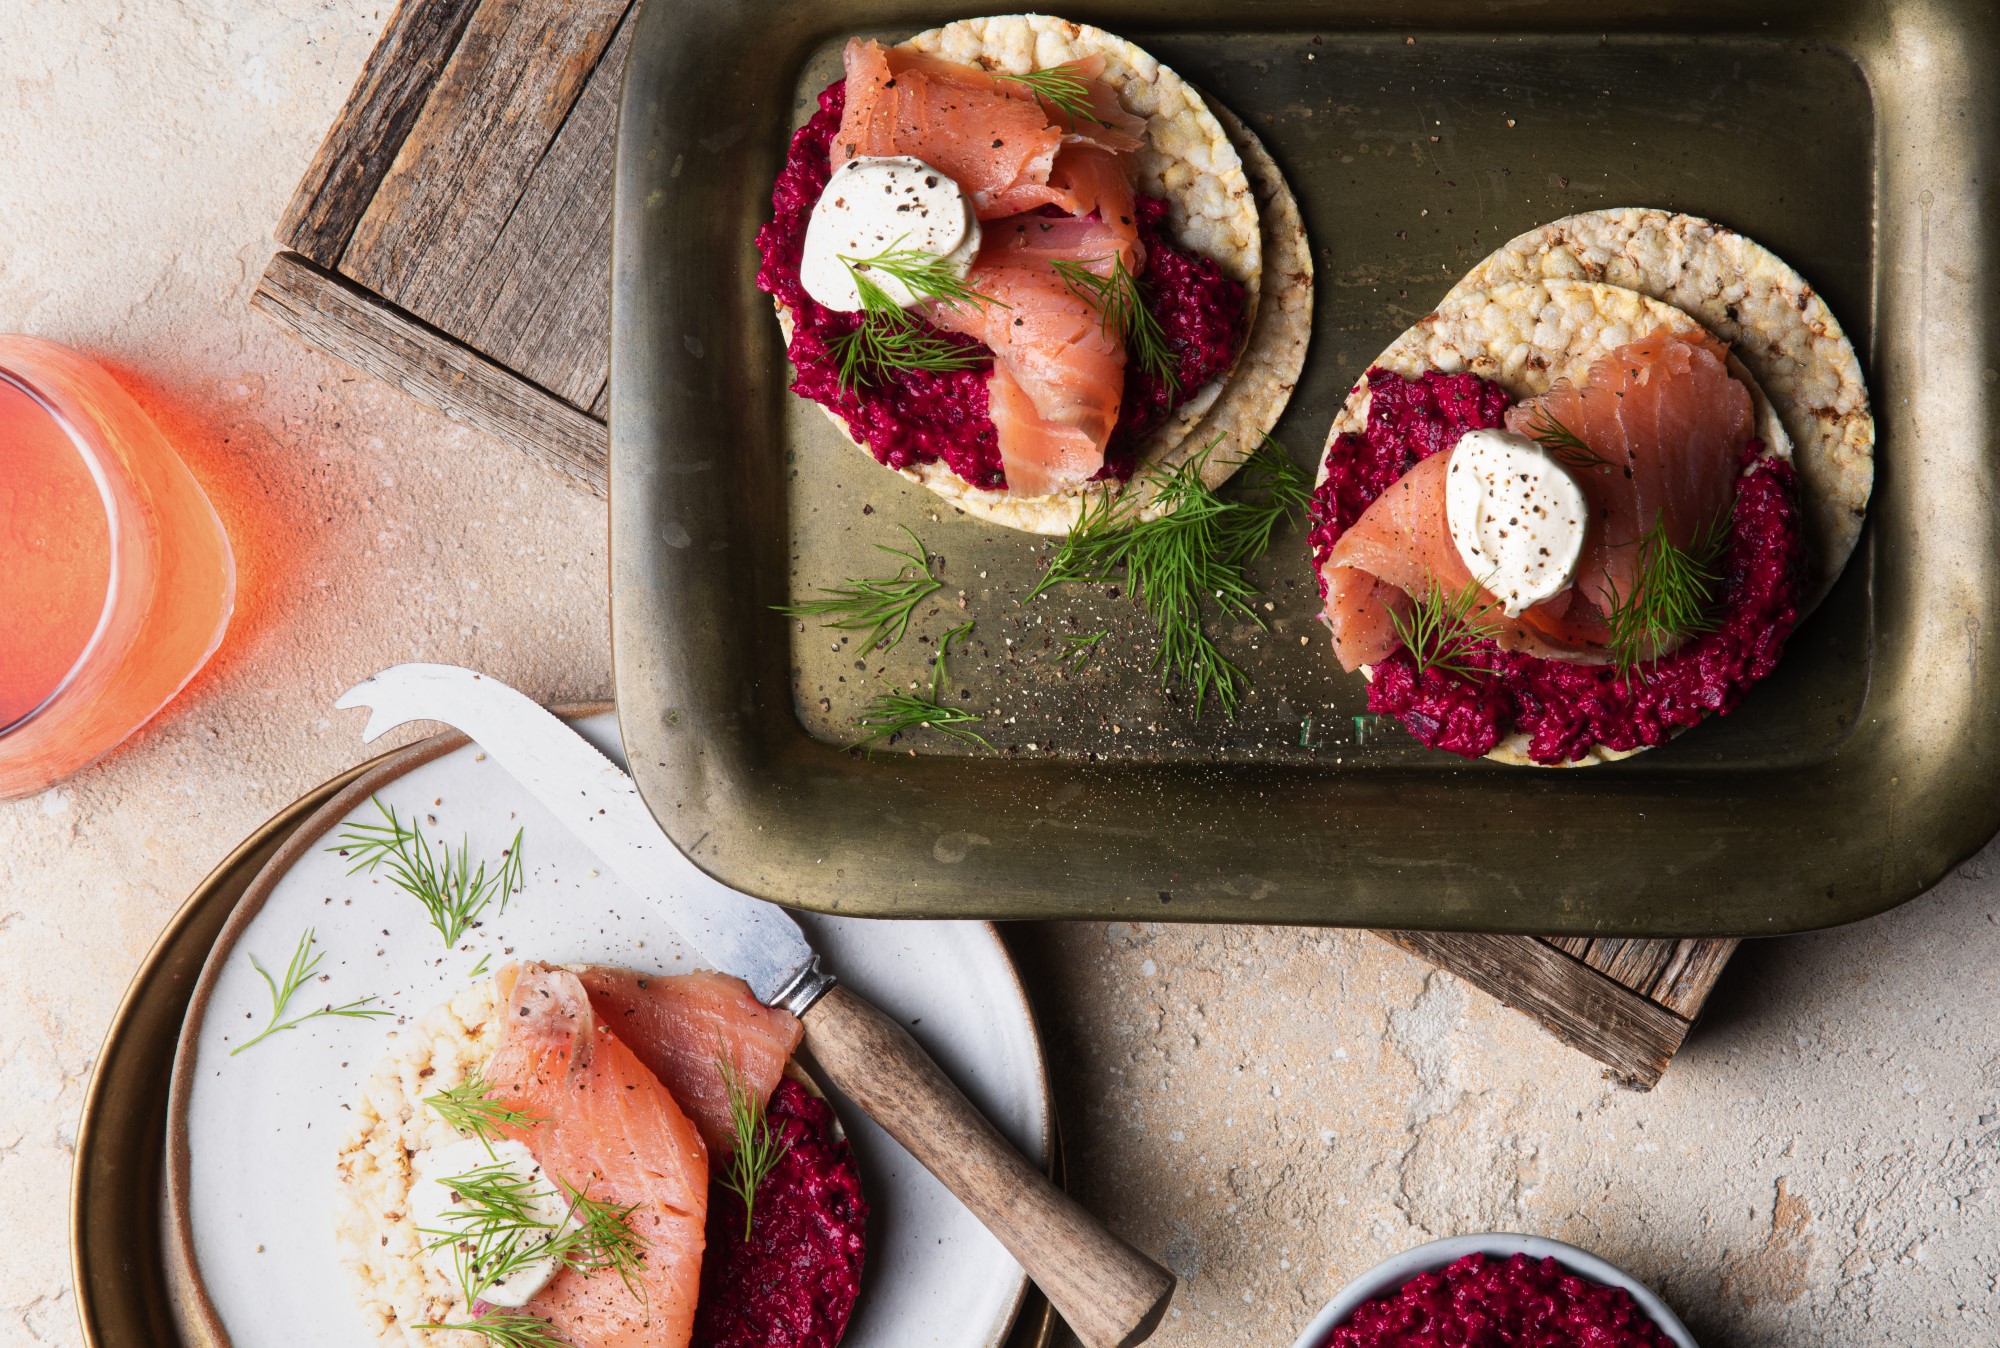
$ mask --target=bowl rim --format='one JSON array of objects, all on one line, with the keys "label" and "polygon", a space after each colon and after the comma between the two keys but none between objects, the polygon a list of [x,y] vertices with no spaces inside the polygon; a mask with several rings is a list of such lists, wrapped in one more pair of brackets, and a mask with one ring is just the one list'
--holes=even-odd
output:
[{"label": "bowl rim", "polygon": [[1541,1236],[1495,1232],[1448,1237],[1432,1241],[1387,1258],[1343,1287],[1309,1323],[1294,1342],[1293,1348],[1319,1348],[1333,1329],[1345,1322],[1362,1303],[1393,1292],[1419,1273],[1440,1270],[1471,1252],[1504,1257],[1520,1252],[1536,1259],[1552,1257],[1572,1272],[1607,1285],[1623,1288],[1678,1348],[1699,1348],[1694,1338],[1674,1312],[1644,1283],[1597,1255],[1568,1243]]}]

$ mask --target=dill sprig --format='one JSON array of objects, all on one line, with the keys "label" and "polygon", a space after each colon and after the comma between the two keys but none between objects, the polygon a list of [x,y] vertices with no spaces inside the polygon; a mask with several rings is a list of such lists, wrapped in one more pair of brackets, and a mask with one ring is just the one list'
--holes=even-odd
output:
[{"label": "dill sprig", "polygon": [[863,317],[856,327],[829,342],[842,389],[852,390],[881,374],[911,371],[946,372],[969,369],[987,358],[973,343],[939,332],[895,300],[873,276],[879,274],[901,283],[912,296],[950,305],[980,307],[1001,302],[970,288],[943,256],[901,247],[902,236],[881,253],[869,258],[840,257],[854,281]]},{"label": "dill sprig", "polygon": [[838,587],[820,589],[825,598],[772,607],[787,617],[801,618],[831,615],[824,625],[843,630],[868,630],[862,650],[891,649],[902,641],[918,604],[943,585],[931,569],[930,558],[920,539],[906,526],[901,526],[911,542],[911,552],[879,544],[878,549],[905,562],[893,576],[846,582]]},{"label": "dill sprig", "polygon": [[454,1204],[441,1215],[442,1227],[417,1227],[418,1235],[428,1238],[424,1252],[449,1251],[465,1305],[471,1307],[504,1281],[545,1257],[562,1258],[562,1228],[540,1216],[540,1204],[555,1193],[507,1163],[496,1161],[464,1173],[441,1178],[437,1181],[453,1195]]},{"label": "dill sprig", "polygon": [[[428,1238],[426,1253],[448,1249],[466,1306],[474,1306],[489,1292],[530,1265],[545,1258],[587,1277],[606,1270],[616,1272],[632,1295],[643,1302],[647,1294],[638,1279],[644,1261],[643,1241],[627,1222],[637,1205],[620,1206],[591,1199],[586,1192],[558,1178],[557,1189],[548,1188],[504,1162],[497,1161],[437,1181],[453,1195],[453,1206],[441,1215],[441,1227],[418,1227],[418,1233]],[[552,1223],[542,1215],[543,1205],[559,1191],[566,1205],[563,1220]]]},{"label": "dill sprig", "polygon": [[1609,647],[1621,678],[1628,680],[1640,665],[1655,661],[1663,647],[1678,638],[1713,630],[1717,623],[1710,609],[1721,590],[1721,559],[1730,538],[1731,514],[1726,510],[1686,550],[1675,546],[1668,534],[1662,513],[1656,514],[1655,524],[1637,539],[1638,565],[1631,589],[1621,596],[1614,581],[1606,580],[1606,617],[1610,630]]},{"label": "dill sprig", "polygon": [[1093,659],[1097,646],[1108,633],[1108,629],[1102,629],[1090,635],[1063,635],[1059,637],[1065,648],[1057,657],[1057,662],[1070,674],[1080,673]]},{"label": "dill sprig", "polygon": [[1090,97],[1090,82],[1072,66],[1065,65],[1018,74],[995,71],[994,77],[1023,85],[1043,101],[1060,110],[1069,119],[1072,130],[1085,120],[1107,127],[1111,125],[1097,114]]},{"label": "dill sprig", "polygon": [[[863,296],[865,312],[884,306],[895,308],[898,313],[906,313],[868,273],[878,273],[903,285],[913,296],[957,306],[984,308],[988,303],[1010,308],[999,300],[972,289],[958,273],[946,256],[899,246],[907,236],[901,236],[881,253],[868,258],[840,257]],[[869,291],[880,297],[874,304],[869,303]]]},{"label": "dill sprig", "polygon": [[476,980],[487,973],[490,956],[490,952],[482,954],[480,959],[469,973],[468,977]]},{"label": "dill sprig", "polygon": [[1280,521],[1302,509],[1311,492],[1303,475],[1278,443],[1267,436],[1239,470],[1239,495],[1223,498],[1206,484],[1201,474],[1208,457],[1222,444],[1220,436],[1187,462],[1150,476],[1158,518],[1139,520],[1140,497],[1125,491],[1089,502],[1028,599],[1062,582],[1108,582],[1122,566],[1131,590],[1142,600],[1159,636],[1154,665],[1164,683],[1175,678],[1192,693],[1197,718],[1212,697],[1232,720],[1248,677],[1223,654],[1203,626],[1204,603],[1212,600],[1226,615],[1264,626],[1254,606],[1261,593],[1243,569],[1266,549]]},{"label": "dill sprig", "polygon": [[415,827],[405,825],[393,807],[371,797],[382,817],[381,823],[347,823],[329,851],[355,860],[346,874],[371,873],[386,863],[392,883],[420,900],[448,949],[456,946],[496,897],[504,914],[508,898],[523,887],[522,830],[518,829],[489,879],[488,862],[482,858],[475,871],[469,858],[469,835],[463,836],[455,856],[447,847],[436,854]]},{"label": "dill sprig", "polygon": [[458,1085],[424,1097],[424,1101],[442,1120],[455,1129],[478,1138],[492,1155],[492,1142],[501,1136],[501,1128],[530,1128],[544,1121],[539,1116],[509,1107],[502,1102],[489,1096],[491,1086],[484,1078],[482,1069],[475,1065]]},{"label": "dill sprig", "polygon": [[945,661],[952,645],[972,632],[975,623],[968,621],[942,634],[927,694],[895,690],[877,695],[857,720],[858,726],[871,732],[848,748],[863,748],[877,742],[928,727],[959,741],[991,749],[992,745],[982,735],[965,728],[984,719],[980,714],[943,704]]},{"label": "dill sprig", "polygon": [[281,982],[273,978],[252,953],[248,955],[249,962],[266,984],[272,1003],[270,1021],[258,1035],[231,1051],[232,1058],[274,1034],[294,1028],[307,1021],[321,1017],[370,1018],[393,1014],[390,1010],[370,1007],[379,997],[372,995],[338,1006],[326,1005],[286,1020],[282,1018],[288,1004],[297,991],[313,977],[324,957],[324,951],[314,952],[315,930],[308,927],[301,937]]},{"label": "dill sprig", "polygon": [[1575,471],[1614,466],[1611,462],[1589,446],[1584,440],[1560,421],[1543,405],[1538,405],[1532,419],[1526,427],[1527,434],[1541,445],[1558,464]]},{"label": "dill sprig", "polygon": [[638,1205],[619,1205],[591,1199],[586,1192],[559,1180],[569,1204],[569,1219],[573,1227],[558,1242],[561,1262],[587,1276],[605,1270],[616,1272],[630,1293],[638,1300],[646,1300],[645,1290],[638,1280],[644,1261],[643,1240],[631,1227],[628,1220]]},{"label": "dill sprig", "polygon": [[1418,679],[1431,669],[1447,671],[1469,679],[1478,679],[1490,672],[1465,658],[1472,646],[1493,636],[1493,623],[1485,616],[1492,604],[1481,604],[1482,589],[1475,580],[1453,595],[1434,576],[1427,578],[1425,590],[1407,613],[1390,604],[1388,609],[1395,631],[1412,658]]},{"label": "dill sprig", "polygon": [[451,1323],[427,1323],[415,1325],[415,1329],[433,1331],[463,1331],[482,1335],[497,1348],[573,1348],[570,1344],[555,1333],[548,1323],[532,1315],[495,1308],[470,1320]]},{"label": "dill sprig", "polygon": [[788,1152],[789,1143],[773,1135],[765,1109],[745,1083],[719,1040],[716,1064],[727,1092],[735,1144],[721,1183],[740,1198],[745,1206],[744,1239],[747,1243],[752,1233],[756,1191]]},{"label": "dill sprig", "polygon": [[1137,283],[1120,256],[1112,256],[1110,273],[1098,273],[1090,268],[1107,260],[1102,257],[1081,261],[1058,259],[1049,264],[1069,291],[1098,310],[1102,329],[1108,337],[1126,343],[1128,352],[1142,370],[1160,379],[1167,387],[1171,398],[1179,393],[1178,364],[1158,320],[1145,305]]}]

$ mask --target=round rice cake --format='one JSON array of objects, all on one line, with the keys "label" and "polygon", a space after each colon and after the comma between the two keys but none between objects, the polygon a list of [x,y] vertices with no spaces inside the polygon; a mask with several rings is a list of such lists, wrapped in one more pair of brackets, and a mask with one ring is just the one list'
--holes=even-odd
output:
[{"label": "round rice cake", "polygon": [[[1454,292],[1438,309],[1412,326],[1370,364],[1413,380],[1427,371],[1474,374],[1499,385],[1516,401],[1545,393],[1560,379],[1581,383],[1595,360],[1664,326],[1685,330],[1695,323],[1684,311],[1630,289],[1594,281],[1536,280],[1499,285],[1488,291]],[[1768,456],[1791,457],[1791,440],[1758,382],[1732,354],[1728,368],[1751,392],[1755,422]],[[1641,751],[1594,746],[1581,758],[1562,764],[1538,764],[1527,755],[1529,735],[1518,731],[1505,738],[1485,757],[1514,765],[1579,767],[1622,759]],[[1371,394],[1365,377],[1351,389],[1327,436],[1315,481],[1325,481],[1328,456],[1340,434],[1365,431]],[[1812,489],[1801,484],[1808,503]]]},{"label": "round rice cake", "polygon": [[486,1337],[472,1332],[416,1329],[417,1324],[451,1323],[468,1317],[458,1286],[427,1258],[408,1202],[416,1179],[415,1158],[429,1149],[458,1142],[461,1135],[422,1102],[425,1096],[459,1085],[498,1048],[502,1037],[504,1001],[496,979],[483,979],[393,1033],[389,1053],[366,1082],[336,1159],[335,1238],[342,1260],[355,1280],[360,1306],[378,1342],[408,1348],[486,1348]]},{"label": "round rice cake", "polygon": [[1791,437],[1807,507],[1808,547],[1814,570],[1800,608],[1807,613],[1825,597],[1857,543],[1872,486],[1875,430],[1862,371],[1853,346],[1824,301],[1798,273],[1775,254],[1738,232],[1697,217],[1649,208],[1621,208],[1577,214],[1524,233],[1479,262],[1447,295],[1446,302],[1516,281],[1563,279],[1595,281],[1627,288],[1682,309],[1725,341],[1764,387]]},{"label": "round rice cake", "polygon": [[[1197,391],[1140,443],[1134,481],[1142,519],[1153,515],[1143,504],[1152,491],[1145,469],[1177,467],[1222,437],[1204,462],[1202,477],[1212,488],[1228,478],[1259,445],[1282,411],[1302,369],[1310,331],[1313,269],[1298,205],[1275,162],[1253,134],[1223,109],[1211,109],[1195,89],[1135,44],[1097,28],[1043,15],[1016,15],[961,20],[915,36],[901,46],[969,65],[1021,74],[1098,54],[1105,59],[1103,78],[1128,112],[1146,118],[1146,144],[1136,152],[1138,190],[1168,201],[1170,233],[1181,246],[1212,259],[1245,289],[1248,336],[1232,368]],[[974,487],[940,461],[896,470],[969,514],[1007,527],[1048,535],[1066,534],[1089,503],[1119,490],[1118,482],[1097,483],[1034,499]],[[874,458],[832,410],[822,408],[843,437]],[[793,327],[782,303],[776,309],[788,344]]]}]

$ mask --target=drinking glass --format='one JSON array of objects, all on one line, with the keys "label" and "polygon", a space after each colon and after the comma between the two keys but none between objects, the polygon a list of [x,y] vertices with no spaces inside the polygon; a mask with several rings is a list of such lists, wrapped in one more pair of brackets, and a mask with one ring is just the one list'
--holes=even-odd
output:
[{"label": "drinking glass", "polygon": [[234,603],[234,562],[227,536],[207,496],[151,419],[100,365],[71,349],[33,337],[0,336],[0,800],[42,790],[96,760],[144,724],[180,690],[218,647]]}]

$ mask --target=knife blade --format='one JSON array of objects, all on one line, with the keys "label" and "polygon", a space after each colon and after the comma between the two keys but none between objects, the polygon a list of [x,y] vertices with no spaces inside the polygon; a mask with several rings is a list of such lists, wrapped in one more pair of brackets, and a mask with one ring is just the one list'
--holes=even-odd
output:
[{"label": "knife blade", "polygon": [[556,717],[501,681],[455,666],[418,663],[391,667],[345,692],[335,706],[370,708],[364,741],[415,719],[441,722],[465,732],[638,893],[661,905],[683,937],[719,970],[741,976],[761,1002],[791,1011],[805,1026],[804,1044],[823,1075],[937,1177],[1008,1248],[1088,1348],[1132,1348],[1158,1327],[1176,1284],[1173,1275],[1113,1234],[1018,1153],[975,1108],[904,1028],[825,972],[797,923],[778,906],[730,888],[696,868],[660,829],[629,776]]},{"label": "knife blade", "polygon": [[743,978],[759,1001],[800,1015],[831,983],[799,925],[780,907],[729,888],[698,869],[662,832],[629,776],[556,716],[505,683],[459,666],[413,663],[392,667],[353,687],[336,700],[336,708],[369,707],[370,715],[361,737],[368,742],[413,719],[438,721],[457,727],[489,753],[627,885],[662,908],[678,932],[717,969]]}]

